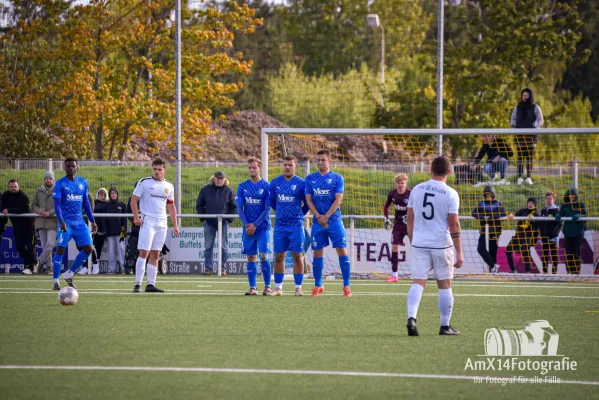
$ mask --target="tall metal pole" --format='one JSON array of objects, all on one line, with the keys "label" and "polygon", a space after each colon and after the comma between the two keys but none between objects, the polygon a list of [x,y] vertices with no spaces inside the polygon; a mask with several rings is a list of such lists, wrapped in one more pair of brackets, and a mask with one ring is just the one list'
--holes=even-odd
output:
[{"label": "tall metal pole", "polygon": [[[181,0],[176,0],[175,4],[176,24],[175,47],[176,69],[176,170],[175,185],[176,203],[177,211],[181,214],[181,200],[182,196],[181,183]],[[179,217],[178,223],[180,226],[181,220]]]},{"label": "tall metal pole", "polygon": [[[438,0],[438,31],[437,64],[437,129],[443,129],[443,72],[444,50],[444,0]],[[443,135],[439,135],[437,145],[438,155],[443,154]]]},{"label": "tall metal pole", "polygon": [[381,42],[381,84],[383,84],[384,86],[385,80],[385,32],[383,26],[381,22],[381,35],[382,33]]}]

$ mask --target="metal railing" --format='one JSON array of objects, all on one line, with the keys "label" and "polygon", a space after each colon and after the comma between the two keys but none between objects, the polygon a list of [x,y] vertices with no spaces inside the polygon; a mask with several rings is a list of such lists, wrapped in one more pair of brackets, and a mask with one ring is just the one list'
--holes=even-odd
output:
[{"label": "metal railing", "polygon": [[[355,224],[356,220],[384,220],[385,216],[379,216],[347,215],[343,215],[341,219],[349,220],[349,236],[348,240],[349,244],[348,249],[352,271],[356,261],[356,256],[354,246],[356,229]],[[223,219],[237,219],[240,217],[236,214],[178,214],[176,218],[188,218],[217,219],[217,235],[220,247],[221,246],[223,223]],[[508,219],[506,216],[500,219],[505,221],[509,220],[516,221],[520,220],[543,221],[554,221],[554,217],[515,217]],[[133,214],[99,213],[94,215],[95,218],[132,218]],[[222,257],[222,252],[219,248],[217,260],[217,275],[221,277],[223,264]],[[41,217],[37,214],[31,213],[25,214],[6,214],[7,217]],[[577,221],[599,221],[599,217],[581,217]],[[313,217],[309,212],[304,218],[304,226],[308,226]],[[471,216],[459,216],[459,220],[477,220]],[[571,221],[573,217],[563,217],[560,221]],[[271,220],[275,218],[275,215],[270,215]],[[488,223],[486,229],[488,237]],[[88,258],[88,267],[90,262]]]}]

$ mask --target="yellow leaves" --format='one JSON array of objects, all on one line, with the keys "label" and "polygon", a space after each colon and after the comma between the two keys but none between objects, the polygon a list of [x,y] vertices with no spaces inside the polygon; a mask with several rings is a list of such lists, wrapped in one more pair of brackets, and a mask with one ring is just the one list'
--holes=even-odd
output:
[{"label": "yellow leaves", "polygon": [[428,99],[436,99],[436,90],[432,87],[430,85],[426,87],[425,86],[423,93],[424,91],[424,96]]}]

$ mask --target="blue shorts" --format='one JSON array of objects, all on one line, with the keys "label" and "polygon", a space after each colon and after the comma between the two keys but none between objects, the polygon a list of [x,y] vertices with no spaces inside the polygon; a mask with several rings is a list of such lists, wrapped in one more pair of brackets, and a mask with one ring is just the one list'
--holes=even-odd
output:
[{"label": "blue shorts", "polygon": [[304,253],[304,247],[305,235],[303,226],[293,227],[279,227],[275,226],[274,233],[274,253],[284,253],[288,251],[296,253]]},{"label": "blue shorts", "polygon": [[62,247],[67,248],[70,240],[73,239],[78,247],[82,247],[88,245],[92,245],[92,240],[91,236],[90,231],[86,226],[72,228],[67,226],[68,230],[66,231],[61,231],[59,227],[57,238],[57,247]]},{"label": "blue shorts", "polygon": [[319,250],[328,246],[331,241],[334,248],[347,248],[347,239],[345,230],[341,218],[333,222],[329,221],[329,225],[327,228],[323,227],[316,221],[313,223],[311,233],[311,242],[312,250]]},{"label": "blue shorts", "polygon": [[270,253],[270,240],[271,238],[270,229],[265,229],[261,231],[256,231],[252,237],[248,235],[245,230],[243,230],[242,237],[242,254],[250,256],[254,256],[260,253]]}]

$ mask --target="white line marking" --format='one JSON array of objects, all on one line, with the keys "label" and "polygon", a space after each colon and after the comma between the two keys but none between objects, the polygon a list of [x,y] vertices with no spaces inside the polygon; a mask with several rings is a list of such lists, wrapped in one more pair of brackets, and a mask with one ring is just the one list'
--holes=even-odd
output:
[{"label": "white line marking", "polygon": [[[484,380],[487,377],[479,376],[451,375],[406,373],[367,372],[355,371],[337,371],[315,370],[285,370],[251,369],[219,368],[193,367],[153,367],[131,366],[67,366],[17,365],[0,365],[0,369],[11,370],[66,370],[89,371],[133,371],[156,372],[182,372],[227,373],[270,374],[295,375],[317,375],[340,376],[365,377],[419,378],[426,379],[471,380],[472,382],[475,378]],[[560,383],[566,384],[589,385],[599,385],[599,381],[560,380]]]},{"label": "white line marking", "polygon": [[[509,282],[501,283],[494,282],[488,283],[467,283],[454,281],[452,286],[457,287],[486,287],[509,288],[517,289],[522,288],[573,289],[599,289],[599,284],[590,284],[587,286],[574,286],[571,284],[558,283],[554,284],[548,283],[533,284],[529,283],[525,285],[523,284],[516,286]],[[159,282],[174,283],[194,283],[199,282],[203,283],[224,284],[240,284],[247,285],[247,281],[217,280],[171,280],[161,278]],[[412,286],[412,283],[361,283],[353,281],[350,285],[355,286],[406,287]],[[128,284],[132,283],[131,278],[123,279],[98,279],[94,278],[90,279],[84,278],[79,282],[94,283],[119,283]],[[47,283],[51,280],[49,279],[0,279],[0,283],[7,282]],[[343,282],[333,282],[327,281],[326,285],[343,285]],[[313,278],[307,278],[303,282],[312,282]]]},{"label": "white line marking", "polygon": [[[480,294],[476,293],[468,294],[464,294],[454,293],[454,297],[509,297],[542,298],[557,298],[580,299],[599,299],[599,296],[581,296],[559,295],[555,295],[507,294]],[[166,290],[166,292],[158,295],[151,295],[156,297],[172,295],[220,295],[245,296],[241,291],[225,290]],[[134,295],[139,296],[142,294],[126,291],[123,289],[78,289],[78,293],[105,295]],[[56,296],[57,292],[50,289],[18,289],[8,291],[0,290],[0,294],[52,294]],[[399,296],[404,297],[408,294],[404,292],[353,292],[353,296],[372,296],[376,297],[393,296]],[[342,296],[342,293],[324,293],[318,296]],[[422,296],[431,297],[437,297],[438,293],[427,293]],[[287,297],[293,297],[291,294]]]}]

